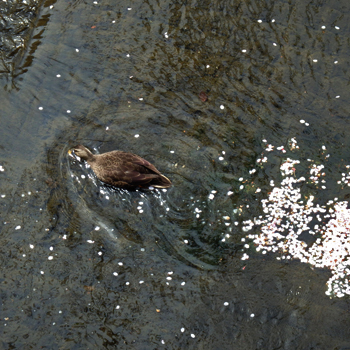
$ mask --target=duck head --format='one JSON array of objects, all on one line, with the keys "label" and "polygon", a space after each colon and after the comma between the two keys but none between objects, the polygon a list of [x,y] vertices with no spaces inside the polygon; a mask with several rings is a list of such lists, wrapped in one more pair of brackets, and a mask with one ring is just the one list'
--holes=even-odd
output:
[{"label": "duck head", "polygon": [[73,150],[74,150],[75,155],[86,161],[93,159],[94,156],[91,151],[86,148],[86,147],[82,145],[79,145],[75,146]]}]

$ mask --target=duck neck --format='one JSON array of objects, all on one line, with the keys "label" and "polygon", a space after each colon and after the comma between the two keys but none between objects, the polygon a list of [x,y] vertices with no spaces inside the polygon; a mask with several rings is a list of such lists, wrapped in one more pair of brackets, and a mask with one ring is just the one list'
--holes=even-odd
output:
[{"label": "duck neck", "polygon": [[93,161],[95,156],[94,155],[90,150],[86,149],[86,158],[85,160],[89,162],[92,162]]}]

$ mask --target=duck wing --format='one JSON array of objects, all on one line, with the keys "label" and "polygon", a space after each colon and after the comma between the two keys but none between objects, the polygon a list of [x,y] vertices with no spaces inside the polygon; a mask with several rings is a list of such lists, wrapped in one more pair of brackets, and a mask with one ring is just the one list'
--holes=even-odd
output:
[{"label": "duck wing", "polygon": [[150,163],[146,160],[136,155],[135,154],[136,158],[133,158],[133,163],[147,169],[147,174],[155,174],[156,176],[150,181],[149,185],[159,188],[166,188],[171,187],[172,184],[170,180],[165,176],[158,171],[154,165]]}]

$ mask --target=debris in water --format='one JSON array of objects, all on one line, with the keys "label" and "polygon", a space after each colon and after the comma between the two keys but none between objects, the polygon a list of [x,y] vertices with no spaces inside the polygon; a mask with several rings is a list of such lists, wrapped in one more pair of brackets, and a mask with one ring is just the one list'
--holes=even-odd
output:
[{"label": "debris in water", "polygon": [[206,102],[208,99],[208,98],[207,94],[203,91],[201,91],[199,95],[199,97],[202,102]]}]

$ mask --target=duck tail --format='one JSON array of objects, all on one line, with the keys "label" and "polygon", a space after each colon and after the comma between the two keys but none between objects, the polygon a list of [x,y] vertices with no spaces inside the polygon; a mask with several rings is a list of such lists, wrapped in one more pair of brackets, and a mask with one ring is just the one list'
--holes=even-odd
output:
[{"label": "duck tail", "polygon": [[165,176],[160,174],[159,177],[156,178],[151,181],[150,185],[156,188],[168,188],[172,186],[172,184],[170,180]]}]

